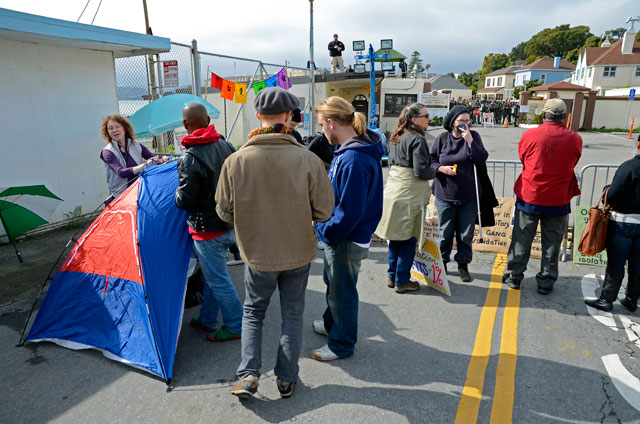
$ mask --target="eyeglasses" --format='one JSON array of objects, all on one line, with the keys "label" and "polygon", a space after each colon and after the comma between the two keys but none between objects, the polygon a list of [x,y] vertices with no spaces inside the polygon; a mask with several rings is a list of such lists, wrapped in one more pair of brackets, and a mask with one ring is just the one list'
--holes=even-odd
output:
[{"label": "eyeglasses", "polygon": [[431,116],[428,113],[423,115],[419,115],[416,117],[420,118],[424,118],[423,117],[428,119]]}]

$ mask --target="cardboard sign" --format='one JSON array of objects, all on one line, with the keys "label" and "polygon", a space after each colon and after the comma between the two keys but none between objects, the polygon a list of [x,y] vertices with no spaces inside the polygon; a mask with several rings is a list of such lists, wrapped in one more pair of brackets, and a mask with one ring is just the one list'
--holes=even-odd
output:
[{"label": "cardboard sign", "polygon": [[421,249],[417,249],[411,269],[411,276],[418,281],[431,287],[451,297],[451,293],[441,256],[438,246],[437,239],[427,239]]},{"label": "cardboard sign", "polygon": [[[515,198],[498,197],[499,206],[494,209],[494,214],[496,225],[491,227],[483,227],[483,242],[480,244],[479,230],[479,226],[475,226],[472,248],[474,252],[500,253],[507,254],[512,237],[515,208]],[[437,211],[435,207],[435,197],[432,196],[425,221],[425,235],[433,239],[438,240],[438,222]],[[539,225],[531,247],[531,257],[539,259],[542,253],[540,227]],[[453,248],[457,250],[455,238]]]},{"label": "cardboard sign", "polygon": [[574,227],[573,244],[573,261],[575,264],[579,264],[603,267],[607,265],[607,260],[606,249],[603,251],[593,256],[587,256],[578,251],[579,242],[589,217],[589,213],[590,207],[586,206],[576,206]]}]

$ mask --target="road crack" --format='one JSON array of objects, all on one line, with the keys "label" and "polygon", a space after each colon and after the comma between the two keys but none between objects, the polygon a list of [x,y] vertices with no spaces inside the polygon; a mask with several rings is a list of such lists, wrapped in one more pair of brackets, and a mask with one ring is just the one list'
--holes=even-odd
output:
[{"label": "road crack", "polygon": [[602,405],[600,409],[601,417],[600,423],[605,423],[605,419],[608,417],[615,419],[618,424],[622,424],[622,421],[618,418],[614,408],[612,396],[608,392],[608,387],[610,384],[609,378],[605,376],[602,376],[602,390],[605,396],[605,400]]}]

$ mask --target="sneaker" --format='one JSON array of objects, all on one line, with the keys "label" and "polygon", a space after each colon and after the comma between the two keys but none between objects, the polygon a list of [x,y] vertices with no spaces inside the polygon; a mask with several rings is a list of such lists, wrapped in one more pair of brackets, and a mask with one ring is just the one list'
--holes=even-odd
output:
[{"label": "sneaker", "polygon": [[236,259],[228,260],[227,263],[228,266],[231,266],[243,264],[243,261],[240,257],[240,259]]},{"label": "sneaker", "polygon": [[189,324],[193,327],[196,328],[201,329],[207,332],[208,333],[217,331],[215,327],[209,327],[203,324],[199,316],[195,318],[192,318]]},{"label": "sneaker", "polygon": [[388,277],[387,286],[390,288],[394,288],[395,286],[395,282],[390,278],[392,277]]},{"label": "sneaker", "polygon": [[585,304],[596,309],[607,312],[611,312],[613,308],[613,306],[612,302],[610,302],[602,298],[588,298],[590,299],[585,299]]},{"label": "sneaker", "polygon": [[468,265],[466,264],[458,264],[458,273],[461,281],[464,282],[470,282],[473,280],[472,279],[468,270]]},{"label": "sneaker", "polygon": [[341,358],[333,352],[326,343],[325,345],[318,349],[312,350],[312,358],[319,361],[329,361],[339,359]]},{"label": "sneaker", "polygon": [[325,244],[325,243],[319,240],[317,240],[317,249],[320,250],[324,250]]},{"label": "sneaker", "polygon": [[322,335],[328,336],[328,333],[325,328],[324,322],[325,321],[321,319],[319,320],[314,320],[312,323],[312,327],[315,332]]},{"label": "sneaker", "polygon": [[290,397],[293,393],[296,383],[297,382],[288,382],[283,380],[279,378],[276,378],[276,384],[281,397],[282,398],[286,398]]},{"label": "sneaker", "polygon": [[242,399],[247,399],[256,393],[259,385],[258,381],[258,377],[251,375],[238,381],[231,391],[231,395],[232,394]]},{"label": "sneaker", "polygon": [[224,325],[219,329],[211,332],[206,336],[207,340],[217,342],[221,342],[239,339],[241,338],[241,333],[237,333],[230,330]]},{"label": "sneaker", "polygon": [[394,291],[399,294],[407,292],[419,290],[420,286],[418,282],[414,280],[410,280],[408,284],[401,286],[395,286]]},{"label": "sneaker", "polygon": [[519,290],[521,287],[521,282],[519,281],[513,280],[510,278],[508,278],[506,282],[509,288],[516,290]]}]

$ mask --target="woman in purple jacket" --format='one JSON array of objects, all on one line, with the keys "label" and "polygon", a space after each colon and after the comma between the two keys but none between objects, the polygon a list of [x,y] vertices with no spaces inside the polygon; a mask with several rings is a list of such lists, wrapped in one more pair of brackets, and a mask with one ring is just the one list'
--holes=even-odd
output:
[{"label": "woman in purple jacket", "polygon": [[465,106],[455,105],[443,119],[443,125],[447,132],[440,135],[434,142],[430,150],[432,162],[431,166],[436,172],[432,190],[436,198],[435,204],[438,212],[439,228],[439,244],[446,272],[452,248],[454,233],[457,241],[457,252],[453,259],[458,263],[458,271],[461,281],[466,282],[472,281],[467,267],[472,259],[472,245],[477,209],[474,173],[474,165],[485,162],[489,155],[484,147],[480,135],[471,129],[471,115]]},{"label": "woman in purple jacket", "polygon": [[140,172],[155,160],[162,161],[156,157],[143,145],[135,141],[135,134],[129,121],[122,115],[109,115],[103,119],[101,133],[108,145],[101,151],[100,158],[104,161],[108,186],[111,194],[114,199],[123,193]]}]

